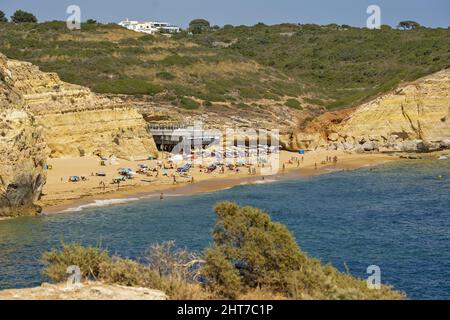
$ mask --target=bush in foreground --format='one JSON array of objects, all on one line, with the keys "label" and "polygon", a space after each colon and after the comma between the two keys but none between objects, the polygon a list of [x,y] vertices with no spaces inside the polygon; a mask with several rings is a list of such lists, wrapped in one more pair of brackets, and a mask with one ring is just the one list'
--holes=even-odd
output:
[{"label": "bush in foreground", "polygon": [[401,293],[391,290],[389,286],[384,286],[379,290],[368,289],[365,281],[341,273],[330,265],[323,265],[316,259],[307,256],[298,246],[292,233],[283,224],[272,222],[269,215],[254,207],[240,207],[234,203],[224,202],[215,207],[218,218],[213,234],[214,245],[206,251],[203,272],[213,291],[230,298],[236,298],[236,292],[243,293],[262,288],[285,296],[294,299],[397,299],[405,297]]},{"label": "bush in foreground", "polygon": [[324,265],[318,260],[310,257],[300,250],[293,235],[284,225],[272,221],[269,215],[254,207],[241,207],[228,201],[217,205],[215,209],[218,218],[213,233],[214,244],[206,250],[203,256],[184,250],[176,249],[172,241],[151,247],[146,254],[146,264],[123,258],[109,256],[106,251],[96,248],[77,245],[63,245],[62,250],[45,253],[42,258],[46,266],[43,273],[55,281],[64,281],[67,277],[66,271],[68,266],[75,265],[79,266],[84,280],[97,280],[107,283],[156,289],[163,291],[172,299],[215,299],[219,298],[240,299],[404,299],[405,295],[384,285],[378,290],[369,289],[365,281],[340,272],[329,264]]}]

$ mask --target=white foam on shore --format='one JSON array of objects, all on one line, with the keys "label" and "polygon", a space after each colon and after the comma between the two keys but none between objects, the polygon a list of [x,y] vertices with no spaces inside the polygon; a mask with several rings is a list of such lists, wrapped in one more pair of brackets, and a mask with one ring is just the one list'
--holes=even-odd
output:
[{"label": "white foam on shore", "polygon": [[122,199],[114,199],[96,200],[95,199],[93,203],[90,203],[78,206],[78,207],[70,208],[66,209],[61,212],[79,212],[87,208],[102,207],[113,205],[121,204],[125,204],[126,203],[141,200],[138,198],[124,198]]},{"label": "white foam on shore", "polygon": [[262,184],[275,182],[278,180],[274,180],[267,179],[263,180],[259,180],[252,183],[254,184]]},{"label": "white foam on shore", "polygon": [[241,185],[246,185],[263,184],[277,182],[278,180],[269,179],[266,179],[262,180],[253,181],[243,182],[239,184]]}]

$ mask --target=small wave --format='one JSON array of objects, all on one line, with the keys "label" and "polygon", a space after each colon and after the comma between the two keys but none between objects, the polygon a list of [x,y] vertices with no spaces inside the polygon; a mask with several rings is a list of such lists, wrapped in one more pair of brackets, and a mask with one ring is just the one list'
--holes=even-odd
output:
[{"label": "small wave", "polygon": [[64,212],[79,212],[87,208],[100,207],[111,206],[109,205],[124,204],[130,202],[141,200],[138,198],[124,198],[122,199],[114,199],[98,200],[94,200],[94,202],[78,206],[79,207],[69,208],[68,209],[61,211]]},{"label": "small wave", "polygon": [[258,180],[253,182],[252,184],[262,184],[275,182],[278,180],[267,179],[263,179],[265,180]]}]

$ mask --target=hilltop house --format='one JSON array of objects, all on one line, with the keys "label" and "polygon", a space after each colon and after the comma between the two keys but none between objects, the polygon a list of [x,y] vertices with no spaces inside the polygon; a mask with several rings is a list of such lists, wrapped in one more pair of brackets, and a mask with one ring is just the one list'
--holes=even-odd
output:
[{"label": "hilltop house", "polygon": [[158,32],[167,33],[175,33],[180,32],[181,28],[176,26],[171,25],[165,22],[149,21],[143,22],[128,20],[118,22],[119,25],[133,31],[146,33],[149,34],[154,34]]}]

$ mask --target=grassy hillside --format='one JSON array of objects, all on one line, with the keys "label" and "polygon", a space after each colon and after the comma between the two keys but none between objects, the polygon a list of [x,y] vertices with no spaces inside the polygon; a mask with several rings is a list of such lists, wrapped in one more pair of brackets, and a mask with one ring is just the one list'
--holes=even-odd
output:
[{"label": "grassy hillside", "polygon": [[227,27],[210,34],[198,36],[196,41],[209,46],[218,41],[231,44],[227,51],[238,52],[247,58],[252,59],[263,65],[273,67],[287,75],[299,80],[307,86],[307,90],[315,96],[315,102],[321,103],[329,108],[344,107],[390,89],[403,80],[409,81],[450,66],[450,29],[431,29],[421,28],[409,31],[398,30],[385,27],[380,30],[372,30],[338,26],[290,25],[267,26],[261,24],[251,27]]},{"label": "grassy hillside", "polygon": [[[446,67],[450,67],[450,29],[423,29],[405,31],[384,29],[375,31],[334,26],[288,25],[266,26],[261,24],[251,27],[241,26],[237,27],[227,26],[221,29],[193,36],[182,33],[171,39],[132,32],[115,25],[84,24],[80,31],[69,31],[63,22],[49,22],[38,24],[0,24],[0,51],[11,58],[29,61],[39,66],[45,71],[56,71],[63,80],[88,86],[97,92],[142,95],[151,95],[164,92],[166,99],[181,106],[188,96],[207,106],[212,102],[229,102],[236,105],[254,103],[264,99],[299,110],[306,105],[321,105],[330,109],[347,107],[390,89],[403,80],[411,80]],[[198,105],[189,102],[189,107]]]}]

